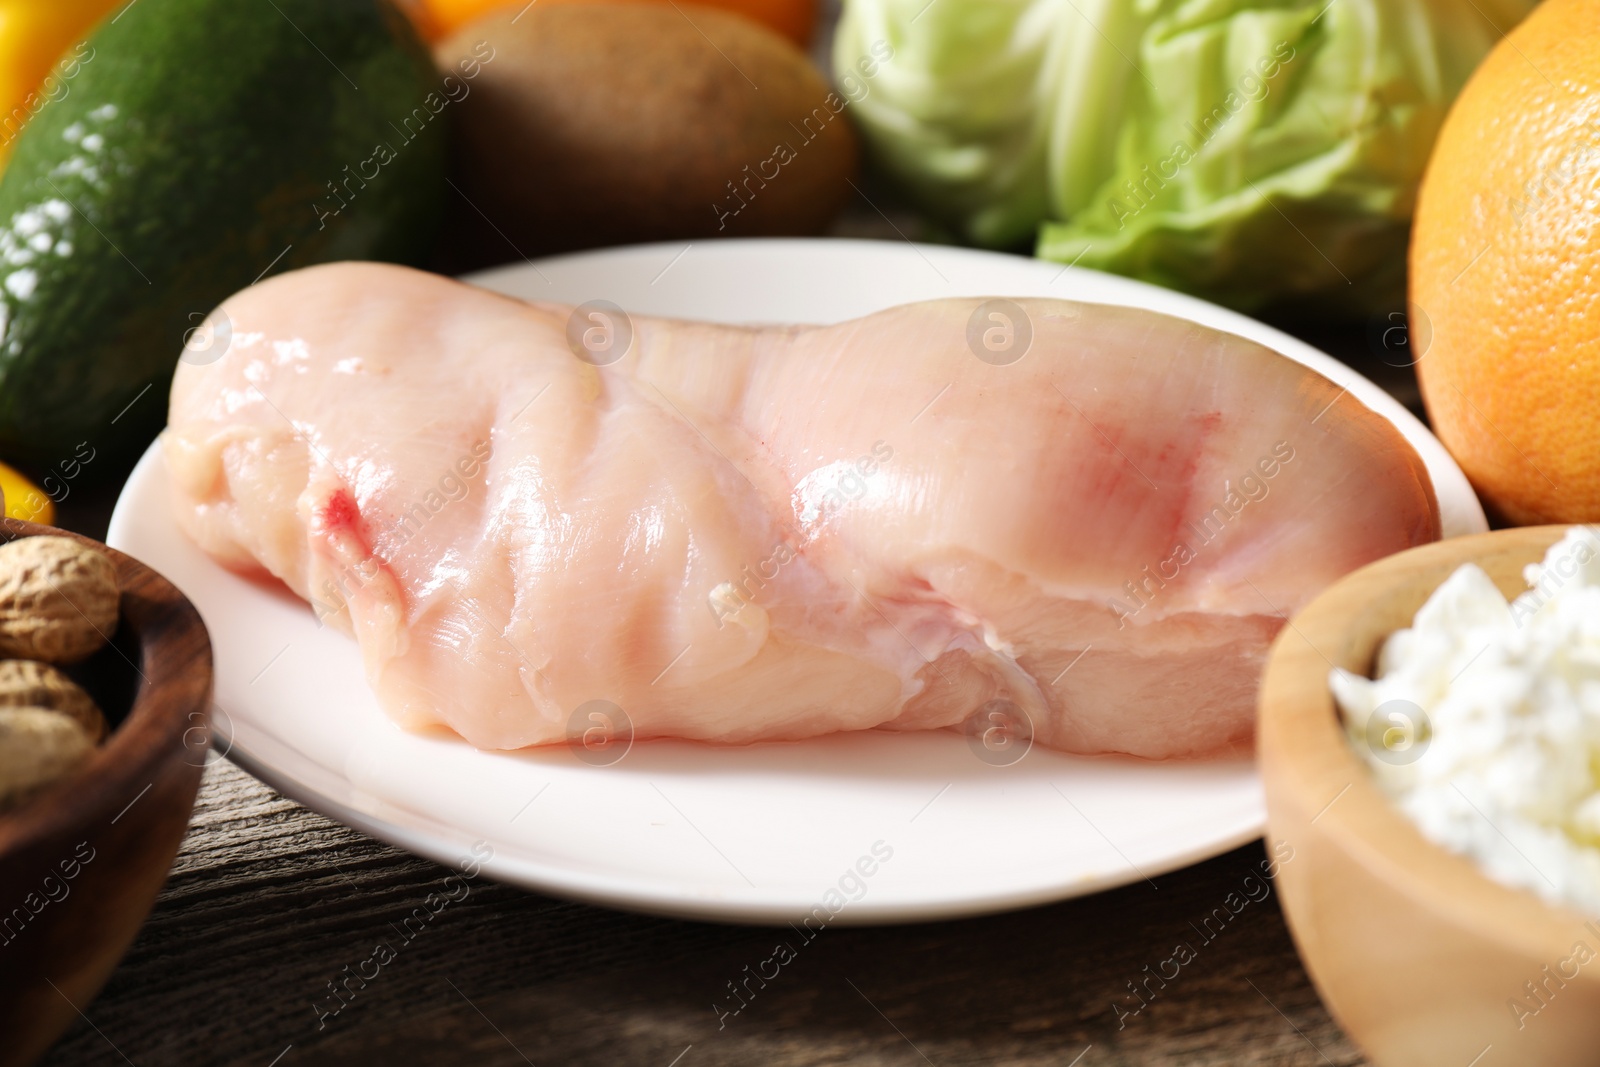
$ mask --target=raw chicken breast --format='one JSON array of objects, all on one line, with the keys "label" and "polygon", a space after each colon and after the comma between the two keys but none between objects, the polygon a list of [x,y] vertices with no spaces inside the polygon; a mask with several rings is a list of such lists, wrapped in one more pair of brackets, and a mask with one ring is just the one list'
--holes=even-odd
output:
[{"label": "raw chicken breast", "polygon": [[231,567],[265,569],[355,635],[380,702],[403,724],[444,723],[481,748],[566,742],[575,709],[600,699],[624,709],[637,736],[733,742],[802,738],[839,730],[948,728],[1001,708],[1021,708],[1040,743],[1066,750],[1180,758],[1249,740],[1259,667],[1286,614],[1351,568],[1439,536],[1437,508],[1423,464],[1393,426],[1314,373],[1254,343],[1154,313],[1052,300],[1020,300],[1033,334],[1025,356],[1004,366],[977,358],[967,336],[979,300],[955,299],[905,306],[835,326],[743,328],[634,317],[627,355],[605,367],[575,356],[568,339],[572,308],[525,304],[429,274],[384,265],[340,264],[283,274],[225,303],[232,347],[213,364],[179,366],[164,443],[181,524],[203,548]]}]

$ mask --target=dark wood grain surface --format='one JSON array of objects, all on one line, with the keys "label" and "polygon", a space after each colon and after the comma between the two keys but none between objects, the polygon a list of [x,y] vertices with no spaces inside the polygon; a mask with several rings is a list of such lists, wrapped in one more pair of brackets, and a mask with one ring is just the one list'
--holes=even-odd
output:
[{"label": "dark wood grain surface", "polygon": [[[712,1004],[730,1001],[725,988],[793,932],[654,919],[568,903],[479,880],[407,944],[396,928],[451,872],[318,817],[221,761],[211,768],[190,833],[155,912],[120,970],[45,1063],[168,1065],[451,1064],[613,1064],[623,1067],[864,1064],[1180,1065],[1350,1065],[1364,1062],[1328,1017],[1298,963],[1273,896],[1248,906],[1208,944],[1192,929],[1257,869],[1263,849],[1256,843],[1194,868],[1076,901],[983,919],[887,928],[823,930],[739,1015],[720,1021]],[[1127,988],[1180,941],[1195,944],[1199,957],[1135,1016],[1118,1017],[1137,1003]],[[400,949],[333,1017],[330,985],[371,957],[379,941]]]}]

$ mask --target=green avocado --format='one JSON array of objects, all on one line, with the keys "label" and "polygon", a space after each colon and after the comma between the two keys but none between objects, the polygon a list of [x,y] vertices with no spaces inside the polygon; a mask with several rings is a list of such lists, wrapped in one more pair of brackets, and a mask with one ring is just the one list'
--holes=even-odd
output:
[{"label": "green avocado", "polygon": [[[365,258],[415,263],[430,250],[446,187],[446,103],[435,67],[408,21],[389,0],[134,0],[58,65],[53,98],[23,130],[0,184],[0,455],[39,468],[70,459],[81,443],[131,458],[164,424],[168,386],[180,356],[200,362],[219,356],[226,330],[199,330],[222,299],[270,274],[325,261]],[[105,473],[125,464],[96,464]]]}]

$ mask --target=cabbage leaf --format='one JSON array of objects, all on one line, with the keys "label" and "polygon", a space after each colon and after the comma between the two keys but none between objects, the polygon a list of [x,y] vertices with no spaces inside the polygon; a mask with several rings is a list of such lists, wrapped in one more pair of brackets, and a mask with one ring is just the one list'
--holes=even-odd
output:
[{"label": "cabbage leaf", "polygon": [[876,163],[908,197],[960,241],[999,249],[1033,245],[1041,257],[1130,275],[1242,308],[1309,300],[1331,309],[1392,309],[1403,302],[1405,250],[1418,183],[1448,106],[1485,53],[1534,6],[1531,0],[847,0],[835,40],[835,69],[848,71],[871,49],[888,56],[869,83],[853,84],[852,107]]}]

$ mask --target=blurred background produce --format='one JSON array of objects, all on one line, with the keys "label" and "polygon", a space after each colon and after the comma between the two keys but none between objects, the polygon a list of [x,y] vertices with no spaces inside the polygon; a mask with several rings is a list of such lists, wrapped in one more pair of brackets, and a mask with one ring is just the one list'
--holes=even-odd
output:
[{"label": "blurred background produce", "polygon": [[0,0],[0,164],[8,157],[22,126],[47,103],[62,98],[69,90],[65,83],[72,79],[89,50],[71,49],[105,16],[121,6],[122,0]]},{"label": "blurred background produce", "polygon": [[1532,0],[1218,0],[1208,3],[1120,0],[847,0],[834,51],[840,71],[886,40],[895,53],[855,111],[872,161],[960,242],[1026,250],[1054,260],[1126,274],[1252,311],[1276,305],[1324,316],[1402,306],[1406,241],[1418,179],[1449,102],[1488,49],[1533,6]]},{"label": "blurred background produce", "polygon": [[482,72],[456,112],[456,173],[466,204],[457,203],[451,232],[458,268],[571,249],[669,239],[818,233],[825,229],[851,191],[858,147],[845,110],[848,103],[792,43],[742,16],[688,3],[673,6],[651,2],[558,4],[506,9],[464,27],[435,47],[441,70],[481,59]]},{"label": "blurred background produce", "polygon": [[1431,323],[1431,340],[1417,369],[1433,426],[1491,509],[1515,524],[1600,521],[1600,237],[1597,233],[1595,190],[1600,181],[1600,7],[1593,0],[1549,0],[1494,50],[1468,84],[1446,123],[1423,184],[1411,260],[1413,320]]},{"label": "blurred background produce", "polygon": [[51,495],[18,471],[8,465],[0,464],[0,499],[3,503],[3,512],[6,517],[48,525],[53,524],[55,516],[55,501]]},{"label": "blurred background produce", "polygon": [[[3,457],[50,469],[88,449],[133,456],[164,422],[166,386],[180,352],[199,360],[218,358],[227,345],[226,323],[206,323],[206,315],[226,296],[269,272],[344,258],[418,260],[428,251],[444,187],[445,130],[436,119],[439,78],[409,23],[387,0],[289,0],[243,5],[223,0],[140,0],[98,28],[64,93],[24,126],[0,184],[0,312],[6,327],[0,351],[0,447]],[[87,467],[87,478],[109,476],[127,468],[115,458]]]},{"label": "blurred background produce", "polygon": [[[509,18],[515,18],[521,11],[533,9],[528,0],[404,0],[408,10],[428,39],[435,40],[454,33],[480,17],[499,11],[509,12]],[[782,35],[798,46],[805,47],[812,35],[817,16],[816,0],[698,0],[699,5],[738,13]],[[591,0],[538,0],[537,6],[542,8],[564,3],[585,3]],[[670,4],[677,0],[648,0],[655,3]]]}]

